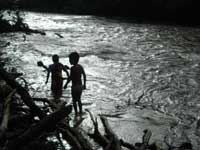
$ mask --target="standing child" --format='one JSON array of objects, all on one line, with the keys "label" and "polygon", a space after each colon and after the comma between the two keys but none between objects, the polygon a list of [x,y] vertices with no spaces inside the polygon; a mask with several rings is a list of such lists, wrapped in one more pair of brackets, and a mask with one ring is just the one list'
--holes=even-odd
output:
[{"label": "standing child", "polygon": [[59,56],[57,55],[53,55],[52,58],[53,64],[52,64],[47,68],[46,68],[48,72],[47,75],[46,82],[45,82],[47,85],[50,74],[51,72],[51,90],[54,98],[56,102],[57,102],[62,95],[63,79],[62,74],[62,70],[66,72],[67,78],[69,75],[69,74],[67,70],[67,66],[66,68],[63,64],[59,63]]},{"label": "standing child", "polygon": [[[72,66],[70,70],[70,75],[68,79],[66,84],[65,84],[64,88],[67,88],[68,83],[71,81],[72,81],[72,85],[71,90],[73,105],[76,116],[78,113],[77,108],[77,104],[78,102],[79,109],[79,113],[82,114],[82,105],[81,98],[82,90],[86,89],[86,75],[83,67],[79,64],[78,65],[80,55],[76,52],[72,52],[69,56],[69,61]],[[83,77],[83,85],[82,82],[82,75]]]}]

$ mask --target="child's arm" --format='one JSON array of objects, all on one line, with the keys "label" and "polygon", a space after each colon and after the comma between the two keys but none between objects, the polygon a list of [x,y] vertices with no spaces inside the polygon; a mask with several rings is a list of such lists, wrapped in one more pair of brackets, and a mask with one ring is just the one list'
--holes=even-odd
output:
[{"label": "child's arm", "polygon": [[47,66],[43,65],[42,67],[46,70],[48,71],[49,70]]},{"label": "child's arm", "polygon": [[63,70],[66,74],[67,78],[69,78],[69,73],[67,69],[68,69],[70,68],[66,65],[61,66],[64,68],[62,68]]},{"label": "child's arm", "polygon": [[71,69],[70,71],[70,75],[68,77],[66,84],[64,85],[64,89],[68,88],[67,87],[67,86],[71,80]]},{"label": "child's arm", "polygon": [[37,64],[39,67],[43,67],[44,69],[48,71],[48,67],[44,65],[42,61],[38,61]]},{"label": "child's arm", "polygon": [[51,69],[47,68],[47,76],[45,84],[49,83],[48,82],[48,81],[50,74],[50,70]]},{"label": "child's arm", "polygon": [[84,79],[83,85],[83,89],[86,89],[86,75],[84,69],[82,67],[83,81]]},{"label": "child's arm", "polygon": [[71,76],[69,76],[65,85],[64,84],[64,89],[68,88],[67,87],[67,86],[71,80]]}]

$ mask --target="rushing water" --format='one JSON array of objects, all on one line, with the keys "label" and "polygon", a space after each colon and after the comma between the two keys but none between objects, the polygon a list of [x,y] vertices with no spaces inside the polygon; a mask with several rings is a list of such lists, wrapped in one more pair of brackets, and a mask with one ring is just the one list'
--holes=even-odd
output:
[{"label": "rushing water", "polygon": [[[19,33],[1,34],[1,40],[10,41],[11,45],[2,50],[4,59],[8,59],[9,65],[16,67],[19,71],[24,73],[24,76],[31,85],[31,93],[36,97],[48,97],[50,94],[50,85],[44,85],[46,74],[42,69],[37,66],[37,61],[41,60],[47,65],[51,63],[51,56],[56,53],[61,57],[60,61],[65,65],[69,65],[68,58],[69,53],[75,51],[79,52],[81,56],[80,63],[84,66],[87,76],[87,89],[83,94],[82,100],[84,104],[84,108],[89,108],[94,114],[103,114],[109,117],[109,122],[119,136],[130,142],[141,142],[142,131],[147,128],[151,129],[153,133],[152,141],[162,142],[166,135],[169,143],[177,145],[181,142],[191,142],[196,150],[200,144],[198,127],[197,122],[200,117],[200,94],[199,90],[200,86],[200,29],[197,28],[161,25],[143,24],[128,23],[120,21],[91,16],[61,15],[54,14],[26,13],[25,20],[31,28],[42,30],[46,32],[45,36],[37,34],[26,35],[26,40],[24,41],[23,33]],[[64,101],[71,102],[69,87],[64,93]],[[64,37],[60,38],[57,33]]]}]

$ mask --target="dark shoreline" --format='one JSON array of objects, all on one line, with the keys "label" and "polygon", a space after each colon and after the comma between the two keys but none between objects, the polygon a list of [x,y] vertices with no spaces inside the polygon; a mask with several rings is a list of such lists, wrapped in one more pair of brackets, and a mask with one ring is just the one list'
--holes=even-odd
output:
[{"label": "dark shoreline", "polygon": [[143,17],[127,16],[115,15],[98,13],[82,12],[77,11],[73,10],[58,10],[60,11],[50,9],[30,8],[29,9],[25,8],[22,8],[19,10],[23,11],[43,13],[57,14],[66,15],[81,15],[85,16],[86,15],[90,15],[96,17],[100,17],[110,19],[127,23],[140,24],[144,24],[161,25],[174,26],[183,27],[187,27],[200,28],[200,22],[199,22],[196,20],[192,20],[189,22],[187,22],[187,20],[178,19],[162,18],[164,19],[155,18]]},{"label": "dark shoreline", "polygon": [[124,21],[127,22],[150,24],[160,24],[197,27],[200,27],[200,20],[199,22],[200,14],[199,3],[194,0],[181,0],[183,1],[177,0],[172,1],[166,0],[152,0],[148,1],[142,0],[129,0],[125,1],[117,0],[73,0],[57,0],[56,2],[52,0],[41,0],[43,1],[35,0],[20,0],[16,2],[12,1],[7,2],[5,1],[0,2],[0,10],[5,9],[18,9],[28,11],[49,13],[53,13],[73,15],[91,15],[99,17],[103,17],[116,20],[119,18]]}]

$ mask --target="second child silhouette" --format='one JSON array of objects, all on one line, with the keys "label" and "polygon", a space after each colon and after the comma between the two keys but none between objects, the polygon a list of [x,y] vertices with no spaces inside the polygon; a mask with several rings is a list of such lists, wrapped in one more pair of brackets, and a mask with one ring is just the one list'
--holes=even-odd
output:
[{"label": "second child silhouette", "polygon": [[[78,113],[77,108],[77,104],[78,102],[79,112],[81,115],[82,113],[82,104],[81,100],[82,90],[86,89],[86,75],[83,67],[79,64],[78,64],[80,56],[79,55],[77,52],[72,52],[69,56],[69,61],[72,66],[70,69],[70,75],[64,87],[65,89],[71,80],[72,82],[71,92],[73,104],[74,109],[76,116]],[[82,81],[82,75],[83,77],[83,84]]]},{"label": "second child silhouette", "polygon": [[55,100],[55,102],[59,102],[60,97],[62,96],[63,80],[62,74],[62,70],[66,72],[67,77],[69,77],[69,74],[67,70],[67,67],[63,65],[63,64],[59,62],[59,56],[57,55],[53,55],[52,58],[53,64],[52,64],[48,66],[50,67],[46,68],[48,72],[47,72],[46,85],[48,82],[48,80],[51,73],[51,89],[53,96]]}]

